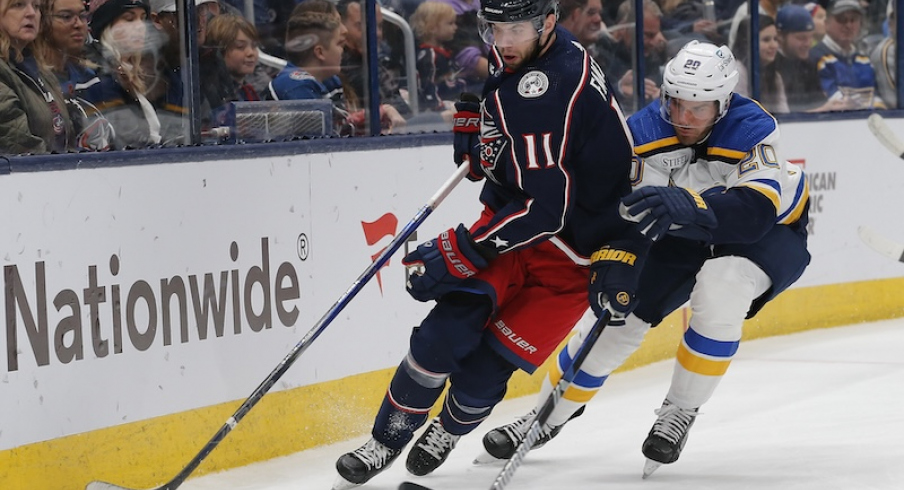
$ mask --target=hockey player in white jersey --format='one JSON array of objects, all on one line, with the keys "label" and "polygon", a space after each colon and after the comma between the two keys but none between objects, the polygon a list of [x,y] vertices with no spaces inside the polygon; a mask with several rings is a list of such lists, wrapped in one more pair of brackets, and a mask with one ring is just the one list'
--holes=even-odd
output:
[{"label": "hockey player in white jersey", "polygon": [[[622,321],[611,322],[586,358],[577,376],[546,422],[536,448],[555,436],[567,421],[578,414],[616,368],[639,347],[647,331],[688,300],[693,316],[678,348],[671,386],[641,449],[646,458],[644,479],[661,465],[676,462],[700,407],[712,397],[740,343],[743,322],[798,279],[810,261],[806,240],[808,189],[804,172],[779,157],[779,129],[775,119],[756,102],[733,93],[739,77],[735,59],[727,47],[691,41],[666,65],[660,98],[628,119],[635,146],[634,191],[623,199],[623,217],[636,222],[643,232],[656,240],[642,272],[634,312]],[[492,430],[483,439],[488,454],[496,458],[511,458],[529,427],[536,409],[514,422]],[[544,382],[537,407],[541,407],[564,370],[569,366],[586,332],[580,331],[558,355],[556,367]]]}]

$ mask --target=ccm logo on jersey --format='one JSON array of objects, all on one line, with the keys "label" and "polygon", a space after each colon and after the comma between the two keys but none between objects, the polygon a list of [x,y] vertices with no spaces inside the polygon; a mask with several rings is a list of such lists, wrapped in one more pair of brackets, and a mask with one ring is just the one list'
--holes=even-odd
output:
[{"label": "ccm logo on jersey", "polygon": [[455,250],[457,249],[456,245],[450,237],[450,229],[440,234],[439,239],[439,247],[443,254],[445,261],[453,267],[459,278],[467,278],[476,274],[477,270],[470,262],[459,257]]},{"label": "ccm logo on jersey", "polygon": [[591,263],[602,261],[621,262],[633,266],[637,258],[635,254],[627,251],[605,247],[591,254]]}]

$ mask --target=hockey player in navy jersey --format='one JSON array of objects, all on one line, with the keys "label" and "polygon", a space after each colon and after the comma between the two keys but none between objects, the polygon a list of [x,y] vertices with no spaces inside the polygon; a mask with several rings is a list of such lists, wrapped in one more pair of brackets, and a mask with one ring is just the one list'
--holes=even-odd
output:
[{"label": "hockey player in navy jersey", "polygon": [[[422,244],[402,261],[421,272],[411,275],[407,291],[418,301],[436,301],[436,305],[411,336],[409,352],[396,371],[375,420],[370,441],[339,458],[336,464],[339,477],[334,488],[348,488],[364,483],[389,466],[413,438],[414,432],[428,421],[428,413],[449,383],[440,415],[431,422],[407,455],[407,470],[416,475],[427,475],[442,464],[461,436],[472,432],[504,397],[508,380],[517,368],[533,373],[572,329],[590,305],[600,315],[604,307],[628,314],[642,264],[651,241],[618,215],[619,200],[630,193],[631,140],[623,115],[600,68],[568,32],[556,27],[556,0],[482,0],[479,18],[481,36],[491,47],[491,73],[483,91],[483,99],[462,97],[455,119],[455,160],[470,165],[470,180],[485,180],[481,196],[485,209],[471,226],[459,225]],[[593,254],[604,247],[626,252]]]},{"label": "hockey player in navy jersey", "polygon": [[[725,373],[740,343],[743,323],[799,278],[808,264],[807,235],[808,186],[803,172],[779,157],[779,129],[774,118],[756,102],[733,93],[738,77],[735,58],[727,47],[691,41],[666,65],[660,101],[655,101],[628,119],[637,155],[633,172],[635,191],[624,199],[623,215],[655,240],[641,275],[634,313],[620,326],[610,324],[589,353],[574,381],[547,421],[536,448],[550,440],[570,418],[580,413],[611,373],[637,349],[647,331],[690,299],[692,318],[678,348],[671,386],[641,450],[647,459],[644,478],[661,465],[676,462],[701,405],[708,401]],[[524,437],[536,409],[514,422],[490,431],[483,439],[488,455],[497,458],[510,458]],[[558,355],[558,366],[544,382],[537,407],[541,406],[583,340],[583,330]]]}]

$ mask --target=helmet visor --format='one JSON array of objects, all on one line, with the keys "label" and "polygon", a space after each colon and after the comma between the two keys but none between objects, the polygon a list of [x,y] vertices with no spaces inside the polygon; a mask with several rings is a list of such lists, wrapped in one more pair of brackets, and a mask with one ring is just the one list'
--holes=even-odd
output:
[{"label": "helmet visor", "polygon": [[667,122],[677,128],[692,129],[703,129],[712,126],[720,116],[719,111],[719,103],[716,101],[689,101],[677,98],[671,97],[663,93],[660,109],[660,115]]},{"label": "helmet visor", "polygon": [[495,46],[499,48],[514,46],[538,40],[543,29],[543,18],[538,17],[529,21],[515,22],[492,22],[486,21],[483,17],[478,14],[478,26],[480,37],[486,44]]}]

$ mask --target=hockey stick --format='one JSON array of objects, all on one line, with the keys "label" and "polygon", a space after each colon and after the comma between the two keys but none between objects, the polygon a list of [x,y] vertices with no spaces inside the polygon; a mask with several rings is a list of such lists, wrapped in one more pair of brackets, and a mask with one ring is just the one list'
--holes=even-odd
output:
[{"label": "hockey stick", "polygon": [[606,309],[603,314],[598,318],[577,351],[571,364],[563,373],[561,378],[545,401],[532,423],[524,439],[518,446],[514,455],[508,460],[491,486],[489,490],[503,490],[515,473],[534,444],[540,437],[543,426],[573,380],[590,351],[611,319],[611,313]]},{"label": "hockey stick", "polygon": [[867,118],[868,127],[875,136],[887,149],[900,158],[904,160],[904,144],[892,131],[883,117],[877,113],[873,113]]},{"label": "hockey stick", "polygon": [[[580,369],[584,361],[612,318],[612,314],[607,310],[595,322],[575,354],[574,359],[562,375],[562,377],[554,387],[532,422],[523,441],[518,445],[512,458],[507,461],[489,490],[502,490],[512,479],[527,454],[540,437],[540,432],[559,402]],[[399,485],[399,490],[430,490],[430,488],[409,482],[405,482]]]},{"label": "hockey stick", "polygon": [[882,255],[900,262],[904,262],[904,244],[896,242],[878,233],[870,227],[862,224],[858,229],[858,233],[862,241],[871,248]]},{"label": "hockey stick", "polygon": [[[524,440],[519,444],[513,457],[508,460],[491,486],[489,490],[503,490],[522,463],[524,458],[538,439],[543,426],[573,380],[590,351],[611,319],[611,314],[607,309],[602,316],[598,318],[579,347],[571,364],[563,373],[561,378],[556,385],[533,420]],[[405,482],[399,485],[398,490],[431,490],[430,488],[410,482]]]},{"label": "hockey stick", "polygon": [[[154,490],[176,490],[200,464],[224,439],[284,374],[298,358],[338,315],[366,284],[388,261],[392,254],[396,252],[408,238],[449,194],[468,172],[469,164],[463,164],[455,172],[417,213],[372,263],[316,324],[294,347],[214,435],[194,458],[172,479]],[[86,490],[129,490],[128,488],[100,481],[93,481],[86,486]]]}]

